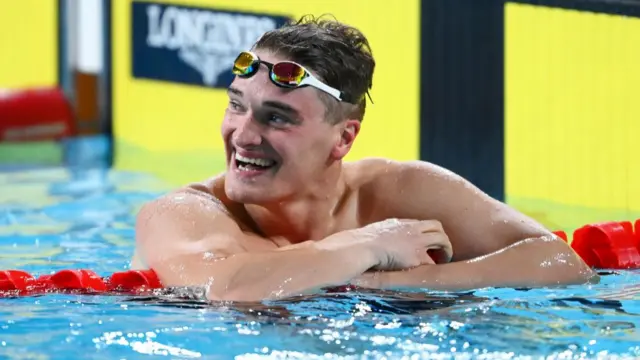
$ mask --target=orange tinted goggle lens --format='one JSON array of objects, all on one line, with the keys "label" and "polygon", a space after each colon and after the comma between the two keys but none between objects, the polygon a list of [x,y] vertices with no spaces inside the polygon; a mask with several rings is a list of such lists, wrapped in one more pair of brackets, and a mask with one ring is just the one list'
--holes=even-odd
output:
[{"label": "orange tinted goggle lens", "polygon": [[281,62],[274,65],[272,70],[271,77],[274,81],[284,85],[294,86],[300,84],[304,78],[306,74],[305,70],[300,66],[296,64],[288,62]]},{"label": "orange tinted goggle lens", "polygon": [[256,59],[254,55],[248,52],[242,52],[236,59],[234,63],[233,72],[236,75],[247,75],[253,72],[256,64]]}]

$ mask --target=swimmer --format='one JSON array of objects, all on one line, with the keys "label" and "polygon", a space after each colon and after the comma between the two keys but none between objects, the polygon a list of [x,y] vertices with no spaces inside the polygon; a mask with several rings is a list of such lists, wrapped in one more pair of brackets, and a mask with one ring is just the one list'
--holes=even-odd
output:
[{"label": "swimmer", "polygon": [[353,284],[369,288],[414,287],[441,290],[458,290],[488,287],[532,287],[584,283],[597,276],[563,241],[529,217],[492,198],[459,175],[429,162],[369,158],[351,162],[344,161],[360,132],[376,62],[365,36],[355,28],[334,20],[306,16],[295,23],[265,33],[252,48],[238,54],[233,71],[236,76],[227,90],[228,102],[221,128],[226,152],[227,169],[224,173],[176,190],[142,206],[136,221],[136,247],[132,268],[153,268],[165,286],[204,286],[209,300],[259,301],[306,294],[325,287]]}]

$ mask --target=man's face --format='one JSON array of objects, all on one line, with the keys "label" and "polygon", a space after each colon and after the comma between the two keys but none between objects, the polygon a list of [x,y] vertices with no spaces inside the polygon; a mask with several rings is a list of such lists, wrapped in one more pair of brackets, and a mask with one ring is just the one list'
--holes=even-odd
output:
[{"label": "man's face", "polygon": [[[264,203],[282,200],[305,192],[305,185],[320,179],[328,165],[340,156],[340,146],[344,125],[340,124],[334,125],[324,120],[325,107],[318,95],[319,90],[312,87],[305,87],[291,90],[278,87],[270,81],[268,67],[262,64],[258,72],[250,78],[236,77],[228,91],[229,100],[221,130],[225,145],[227,160],[227,170],[225,190],[230,199],[244,203]],[[276,57],[271,52],[259,51],[254,52],[263,60],[272,63],[287,59]]]}]

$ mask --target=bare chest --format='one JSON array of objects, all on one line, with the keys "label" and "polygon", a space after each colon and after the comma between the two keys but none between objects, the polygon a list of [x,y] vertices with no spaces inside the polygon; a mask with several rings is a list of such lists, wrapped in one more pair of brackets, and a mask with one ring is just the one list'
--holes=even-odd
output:
[{"label": "bare chest", "polygon": [[242,226],[246,236],[243,245],[246,251],[263,251],[286,247],[305,242],[306,241],[320,241],[325,238],[340,232],[357,229],[370,224],[376,221],[380,214],[371,208],[371,204],[367,203],[362,203],[355,197],[343,203],[341,209],[331,216],[327,216],[323,221],[309,224],[308,227],[304,227],[297,229],[287,229],[286,227],[278,229],[275,234],[266,234],[249,219],[245,218],[243,222],[251,224]]}]

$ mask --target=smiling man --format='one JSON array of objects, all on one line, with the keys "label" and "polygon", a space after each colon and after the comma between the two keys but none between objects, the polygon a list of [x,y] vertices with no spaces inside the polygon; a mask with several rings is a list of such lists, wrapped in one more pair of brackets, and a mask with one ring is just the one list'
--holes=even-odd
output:
[{"label": "smiling man", "polygon": [[166,286],[206,286],[210,300],[257,300],[296,295],[327,286],[354,284],[370,287],[412,286],[435,289],[469,289],[491,286],[525,287],[585,283],[595,276],[568,245],[533,220],[489,196],[459,176],[436,165],[420,161],[403,162],[374,158],[347,163],[343,162],[358,135],[365,112],[367,90],[371,88],[375,62],[366,38],[357,29],[335,21],[305,17],[298,22],[264,34],[251,49],[238,55],[234,65],[235,78],[228,90],[229,100],[221,130],[226,147],[227,171],[206,181],[184,187],[145,205],[139,213],[136,226],[136,252],[132,267],[154,269]]}]

